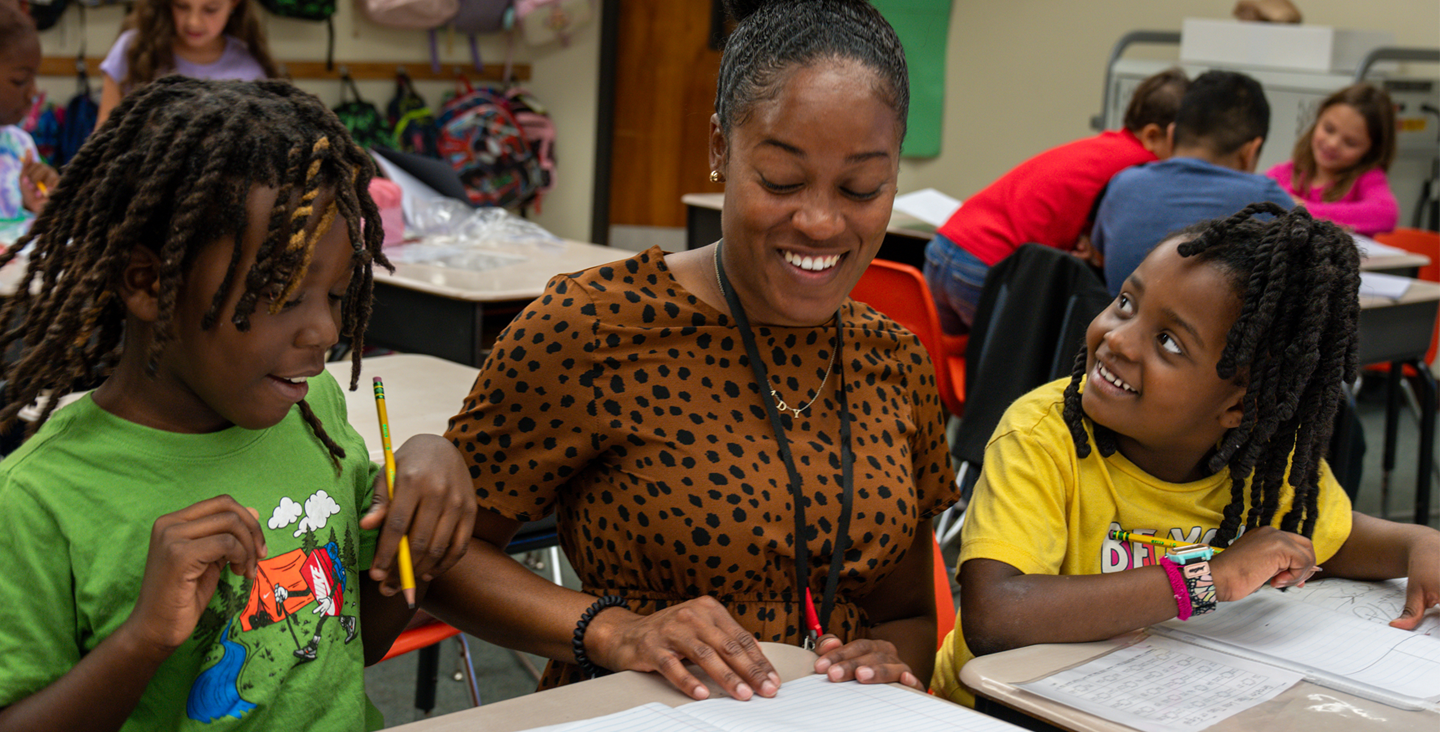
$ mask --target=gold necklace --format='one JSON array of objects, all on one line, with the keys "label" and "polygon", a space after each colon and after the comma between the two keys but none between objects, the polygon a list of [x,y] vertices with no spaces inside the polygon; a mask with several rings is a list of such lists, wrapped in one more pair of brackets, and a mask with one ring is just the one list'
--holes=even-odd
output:
[{"label": "gold necklace", "polygon": [[[821,383],[817,389],[814,396],[809,402],[797,407],[790,407],[772,386],[770,390],[770,396],[775,400],[776,406],[779,410],[792,412],[795,418],[799,418],[800,414],[814,404],[819,398],[832,370],[835,359],[836,351],[833,349]],[[724,285],[720,278],[720,269],[719,260],[720,246],[715,246],[713,259],[717,285],[722,298],[726,297]]]}]

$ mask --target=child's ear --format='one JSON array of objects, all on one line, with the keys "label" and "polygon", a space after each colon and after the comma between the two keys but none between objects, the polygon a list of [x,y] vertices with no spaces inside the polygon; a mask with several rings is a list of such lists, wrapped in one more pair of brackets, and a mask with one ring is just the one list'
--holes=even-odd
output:
[{"label": "child's ear", "polygon": [[129,260],[122,271],[117,289],[129,313],[142,321],[151,322],[158,320],[159,278],[158,273],[160,262],[158,255],[144,245],[137,245],[132,249]]},{"label": "child's ear", "polygon": [[1170,129],[1155,123],[1149,123],[1144,126],[1137,136],[1143,147],[1158,158],[1164,160],[1172,156],[1172,150]]},{"label": "child's ear", "polygon": [[1237,428],[1243,422],[1243,408],[1244,398],[1246,391],[1243,387],[1237,388],[1237,390],[1231,402],[1227,404],[1221,414],[1220,419],[1221,426],[1227,430]]},{"label": "child's ear", "polygon": [[1264,142],[1264,137],[1256,137],[1241,147],[1239,153],[1240,170],[1250,173],[1254,173],[1256,169],[1260,152]]}]

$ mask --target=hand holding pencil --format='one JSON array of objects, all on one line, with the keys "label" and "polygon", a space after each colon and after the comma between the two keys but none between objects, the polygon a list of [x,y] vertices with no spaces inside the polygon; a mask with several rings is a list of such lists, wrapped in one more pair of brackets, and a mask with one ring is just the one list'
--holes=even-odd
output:
[{"label": "hand holding pencil", "polygon": [[[374,377],[374,387],[384,459],[384,469],[389,499],[393,504],[395,484],[395,462],[389,430],[389,423],[382,381],[380,377]],[[397,556],[402,591],[410,608],[415,608],[415,586],[414,571],[408,536],[402,535],[399,541]]]},{"label": "hand holding pencil", "polygon": [[419,601],[424,585],[457,563],[468,549],[475,522],[476,506],[474,488],[464,462],[454,444],[435,434],[422,434],[409,437],[398,450],[393,449],[391,426],[382,381],[377,378],[374,385],[385,466],[374,482],[374,501],[360,523],[362,530],[380,530],[369,578],[382,584],[381,591],[390,596],[399,590],[408,602]]}]

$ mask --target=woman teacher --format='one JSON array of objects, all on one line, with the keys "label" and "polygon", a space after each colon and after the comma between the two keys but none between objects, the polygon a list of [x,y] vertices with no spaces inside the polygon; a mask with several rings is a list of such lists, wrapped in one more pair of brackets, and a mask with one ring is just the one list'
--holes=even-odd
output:
[{"label": "woman teacher", "polygon": [[[552,279],[545,292],[504,331],[448,433],[469,463],[480,507],[473,544],[463,562],[432,585],[425,605],[433,614],[488,641],[553,658],[541,686],[554,686],[608,670],[658,671],[683,692],[704,699],[708,690],[683,662],[693,662],[734,697],[773,696],[780,682],[755,640],[816,645],[816,673],[869,683],[901,682],[924,690],[933,665],[936,631],[930,519],[956,500],[933,369],[917,338],[848,294],[878,250],[891,212],[908,104],[906,61],[895,33],[874,8],[860,0],[781,0],[729,5],[738,23],[724,50],[709,141],[712,179],[727,182],[720,243],[671,255],[654,248],[624,261]],[[518,526],[555,511],[562,545],[584,588],[578,593],[546,582],[502,552]]]}]

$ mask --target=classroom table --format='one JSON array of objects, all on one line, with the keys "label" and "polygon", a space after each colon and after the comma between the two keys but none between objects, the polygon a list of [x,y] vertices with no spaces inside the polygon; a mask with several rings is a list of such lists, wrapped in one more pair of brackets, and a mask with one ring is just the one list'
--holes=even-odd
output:
[{"label": "classroom table", "polygon": [[[536,727],[594,718],[654,702],[676,707],[694,701],[674,688],[660,674],[624,671],[576,684],[572,684],[392,728],[398,732],[515,732]],[[760,646],[784,682],[800,678],[812,672],[815,655],[810,651],[784,644],[761,642]],[[701,672],[701,678],[711,691],[712,698],[724,692]],[[956,714],[973,714],[971,710],[955,705]]]},{"label": "classroom table", "polygon": [[476,271],[445,267],[433,264],[397,263],[394,273],[375,267],[375,301],[366,337],[366,344],[408,352],[425,353],[458,363],[480,367],[495,336],[523,307],[543,293],[547,281],[556,274],[577,271],[626,258],[630,252],[565,239],[557,249],[533,247],[522,250],[501,247],[493,251],[497,258],[514,258],[514,263]]},{"label": "classroom table", "polygon": [[363,359],[359,384],[355,391],[348,390],[352,364],[349,359],[328,363],[325,367],[340,383],[345,392],[348,420],[365,440],[371,461],[381,462],[383,458],[373,387],[373,378],[379,376],[384,384],[392,444],[397,449],[409,438],[418,434],[443,434],[448,425],[448,419],[459,410],[480,369],[421,354],[394,354]]},{"label": "classroom table", "polygon": [[[1090,643],[1036,645],[979,657],[964,664],[959,675],[962,681],[980,695],[1072,732],[1134,732],[1132,728],[1039,696],[1016,686],[1085,662],[1133,642],[1141,630],[1112,639]],[[1434,732],[1440,728],[1440,713],[1429,711],[1407,711],[1303,681],[1274,698],[1208,728],[1206,732],[1382,732]]]},{"label": "classroom table", "polygon": [[[882,246],[876,256],[883,259],[900,262],[923,270],[925,245],[934,237],[935,226],[898,211],[893,211]],[[695,249],[721,239],[721,210],[724,199],[724,193],[692,193],[681,196],[686,208],[686,249]]]}]

